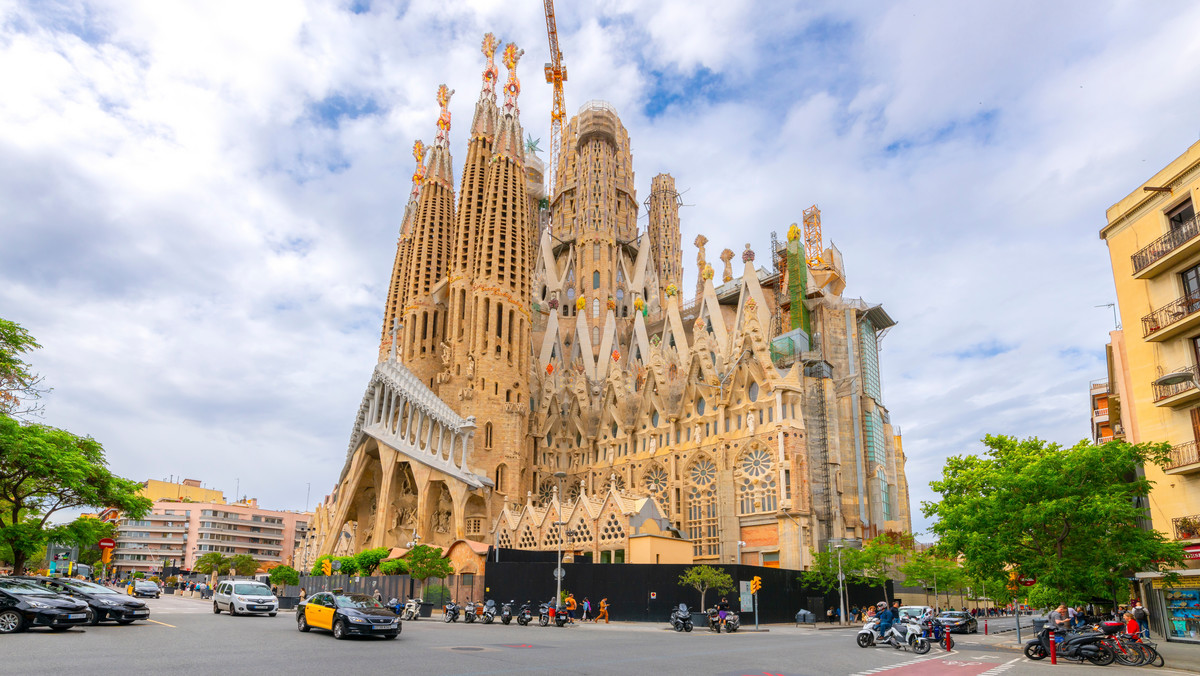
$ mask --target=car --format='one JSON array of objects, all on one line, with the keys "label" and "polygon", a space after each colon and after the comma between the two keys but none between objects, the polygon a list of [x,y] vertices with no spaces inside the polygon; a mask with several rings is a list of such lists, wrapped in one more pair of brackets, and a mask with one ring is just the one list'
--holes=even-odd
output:
[{"label": "car", "polygon": [[155,582],[148,580],[139,580],[132,581],[128,588],[128,595],[135,597],[139,597],[143,596],[147,597],[158,598],[161,596],[161,590]]},{"label": "car", "polygon": [[145,603],[126,596],[115,590],[89,581],[69,578],[30,577],[26,578],[63,595],[88,603],[91,613],[89,624],[96,625],[103,621],[110,620],[126,625],[138,620],[149,620],[150,612]]},{"label": "car", "polygon": [[255,613],[266,613],[273,618],[278,612],[278,600],[271,589],[263,583],[255,580],[227,580],[218,582],[213,592],[213,613],[218,614],[225,609],[232,615]]},{"label": "car", "polygon": [[978,630],[978,622],[970,613],[961,611],[945,611],[937,618],[946,629],[952,633],[956,632],[965,633],[976,633]]},{"label": "car", "polygon": [[898,609],[897,620],[901,619],[910,618],[919,619],[932,610],[931,606],[903,606]]},{"label": "car", "polygon": [[306,632],[313,628],[331,630],[335,639],[343,639],[351,635],[381,636],[387,639],[394,639],[402,632],[402,623],[395,613],[382,605],[371,596],[360,594],[344,594],[338,590],[331,592],[319,592],[298,605],[296,612],[298,631]]},{"label": "car", "polygon": [[11,577],[0,577],[0,634],[16,633],[35,626],[46,626],[55,631],[62,631],[88,622],[91,614],[86,603],[60,594],[30,581]]}]

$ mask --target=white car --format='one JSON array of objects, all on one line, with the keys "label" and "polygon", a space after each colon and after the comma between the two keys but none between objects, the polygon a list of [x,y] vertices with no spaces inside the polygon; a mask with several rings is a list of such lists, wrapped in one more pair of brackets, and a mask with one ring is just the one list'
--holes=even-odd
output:
[{"label": "white car", "polygon": [[931,606],[903,606],[898,609],[898,615],[897,620],[908,618],[919,619],[925,615],[927,611],[932,611]]},{"label": "white car", "polygon": [[213,612],[218,615],[223,609],[234,615],[256,613],[266,613],[272,617],[276,616],[278,609],[278,600],[271,588],[260,582],[253,580],[227,580],[218,582],[213,593]]}]

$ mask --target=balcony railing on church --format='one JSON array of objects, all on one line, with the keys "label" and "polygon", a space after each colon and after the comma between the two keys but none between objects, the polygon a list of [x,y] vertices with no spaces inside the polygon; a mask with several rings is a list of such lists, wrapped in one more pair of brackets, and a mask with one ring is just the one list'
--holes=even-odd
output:
[{"label": "balcony railing on church", "polygon": [[1197,219],[1194,217],[1173,228],[1169,232],[1135,253],[1131,257],[1134,273],[1138,273],[1169,254],[1184,244],[1200,235],[1200,227],[1197,223]]}]

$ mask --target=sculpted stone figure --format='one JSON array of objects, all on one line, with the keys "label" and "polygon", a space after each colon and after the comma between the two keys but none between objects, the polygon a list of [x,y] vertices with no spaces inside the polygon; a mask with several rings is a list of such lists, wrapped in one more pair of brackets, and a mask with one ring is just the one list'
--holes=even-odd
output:
[{"label": "sculpted stone figure", "polygon": [[700,234],[694,239],[694,244],[697,248],[697,286],[696,297],[702,296],[703,291],[703,276],[705,271],[708,266],[705,247],[708,241],[704,235]]},{"label": "sculpted stone figure", "polygon": [[733,280],[732,260],[735,254],[731,249],[727,248],[720,253],[720,259],[724,264],[724,269],[722,279],[722,283],[727,283]]}]

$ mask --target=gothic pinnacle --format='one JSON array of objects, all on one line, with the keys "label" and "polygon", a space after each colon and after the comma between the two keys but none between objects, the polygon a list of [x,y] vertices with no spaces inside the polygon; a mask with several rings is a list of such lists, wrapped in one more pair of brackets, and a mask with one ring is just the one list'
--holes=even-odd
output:
[{"label": "gothic pinnacle", "polygon": [[448,108],[449,101],[454,92],[443,83],[437,90],[437,99],[440,106],[440,115],[437,123],[438,131],[435,140],[435,145],[442,147],[448,147],[448,135],[451,124],[451,114]]},{"label": "gothic pinnacle", "polygon": [[482,100],[486,99],[495,102],[496,95],[495,88],[498,78],[498,69],[495,64],[494,58],[498,43],[493,33],[489,32],[484,36],[481,49],[487,60],[487,65],[483,72],[483,87],[481,91],[480,98]]},{"label": "gothic pinnacle", "polygon": [[505,86],[505,93],[504,114],[519,115],[519,110],[517,99],[520,92],[520,82],[516,74],[516,66],[523,54],[523,50],[519,50],[515,43],[510,43],[506,46],[503,57],[505,65],[508,70],[508,80]]}]

